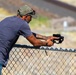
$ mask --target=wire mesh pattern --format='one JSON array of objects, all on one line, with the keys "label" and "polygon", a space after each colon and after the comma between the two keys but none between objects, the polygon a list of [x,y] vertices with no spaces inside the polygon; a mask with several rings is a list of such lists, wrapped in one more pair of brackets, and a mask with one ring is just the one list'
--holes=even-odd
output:
[{"label": "wire mesh pattern", "polygon": [[[44,47],[44,49],[35,48],[27,46],[28,47],[17,47],[15,46],[10,53],[10,59],[6,68],[3,68],[3,72],[2,70],[3,75],[76,75],[76,52],[71,52],[57,51],[49,50],[48,47],[45,53]],[[46,53],[47,52],[47,55]]]}]

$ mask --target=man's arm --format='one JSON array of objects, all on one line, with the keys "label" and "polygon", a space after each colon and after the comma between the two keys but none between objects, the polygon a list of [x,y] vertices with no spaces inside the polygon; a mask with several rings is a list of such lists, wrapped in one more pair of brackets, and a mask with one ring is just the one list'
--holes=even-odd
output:
[{"label": "man's arm", "polygon": [[60,39],[58,37],[50,36],[46,36],[42,35],[32,32],[34,36],[38,39],[45,40],[50,39],[52,41],[55,39]]},{"label": "man's arm", "polygon": [[52,46],[54,43],[49,39],[48,39],[44,41],[42,41],[38,39],[33,35],[27,37],[26,38],[32,45],[37,46]]},{"label": "man's arm", "polygon": [[36,33],[32,32],[34,36],[38,39],[47,40],[48,38],[48,36],[41,35]]}]

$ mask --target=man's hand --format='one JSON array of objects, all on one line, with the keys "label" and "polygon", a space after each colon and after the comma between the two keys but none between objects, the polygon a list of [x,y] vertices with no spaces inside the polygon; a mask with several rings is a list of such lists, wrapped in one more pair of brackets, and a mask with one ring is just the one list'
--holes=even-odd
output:
[{"label": "man's hand", "polygon": [[49,38],[45,41],[47,41],[47,46],[53,46],[54,45],[53,41]]},{"label": "man's hand", "polygon": [[49,39],[55,43],[58,44],[62,43],[64,40],[64,36],[61,36],[61,34],[53,34],[53,36],[48,36]]},{"label": "man's hand", "polygon": [[59,39],[59,37],[49,36],[48,35],[48,39],[50,39],[52,41],[56,39]]}]

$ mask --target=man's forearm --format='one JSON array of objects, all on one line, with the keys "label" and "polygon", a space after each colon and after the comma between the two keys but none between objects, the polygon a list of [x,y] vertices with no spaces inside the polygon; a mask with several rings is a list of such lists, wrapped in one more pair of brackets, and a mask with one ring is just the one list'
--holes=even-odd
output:
[{"label": "man's forearm", "polygon": [[[34,46],[52,46],[54,44],[52,43],[54,42],[50,41],[49,37],[48,39],[43,41],[35,38],[34,35],[31,35],[25,38]],[[38,38],[42,38],[40,37],[42,36],[38,37]]]},{"label": "man's forearm", "polygon": [[37,39],[48,40],[46,39],[49,37],[45,36],[39,34],[33,33],[33,34]]},{"label": "man's forearm", "polygon": [[25,38],[34,46],[48,46],[48,41],[47,40],[43,41],[35,38],[34,35],[32,35]]}]

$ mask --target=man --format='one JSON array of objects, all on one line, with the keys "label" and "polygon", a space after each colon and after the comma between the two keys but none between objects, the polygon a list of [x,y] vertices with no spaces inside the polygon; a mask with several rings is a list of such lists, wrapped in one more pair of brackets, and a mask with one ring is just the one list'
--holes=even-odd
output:
[{"label": "man", "polygon": [[[51,41],[58,38],[54,37],[51,36],[51,37],[44,36],[31,32],[30,28],[28,24],[32,19],[33,18],[34,18],[36,13],[33,9],[26,5],[25,5],[20,8],[19,9],[17,12],[17,16],[8,17],[1,21],[0,24],[0,75],[1,75],[2,66],[3,67],[5,67],[7,63],[9,58],[9,54],[13,46],[16,42],[20,35],[24,36],[33,46],[52,46],[54,43]],[[43,41],[39,40],[41,39],[45,40]]]}]

